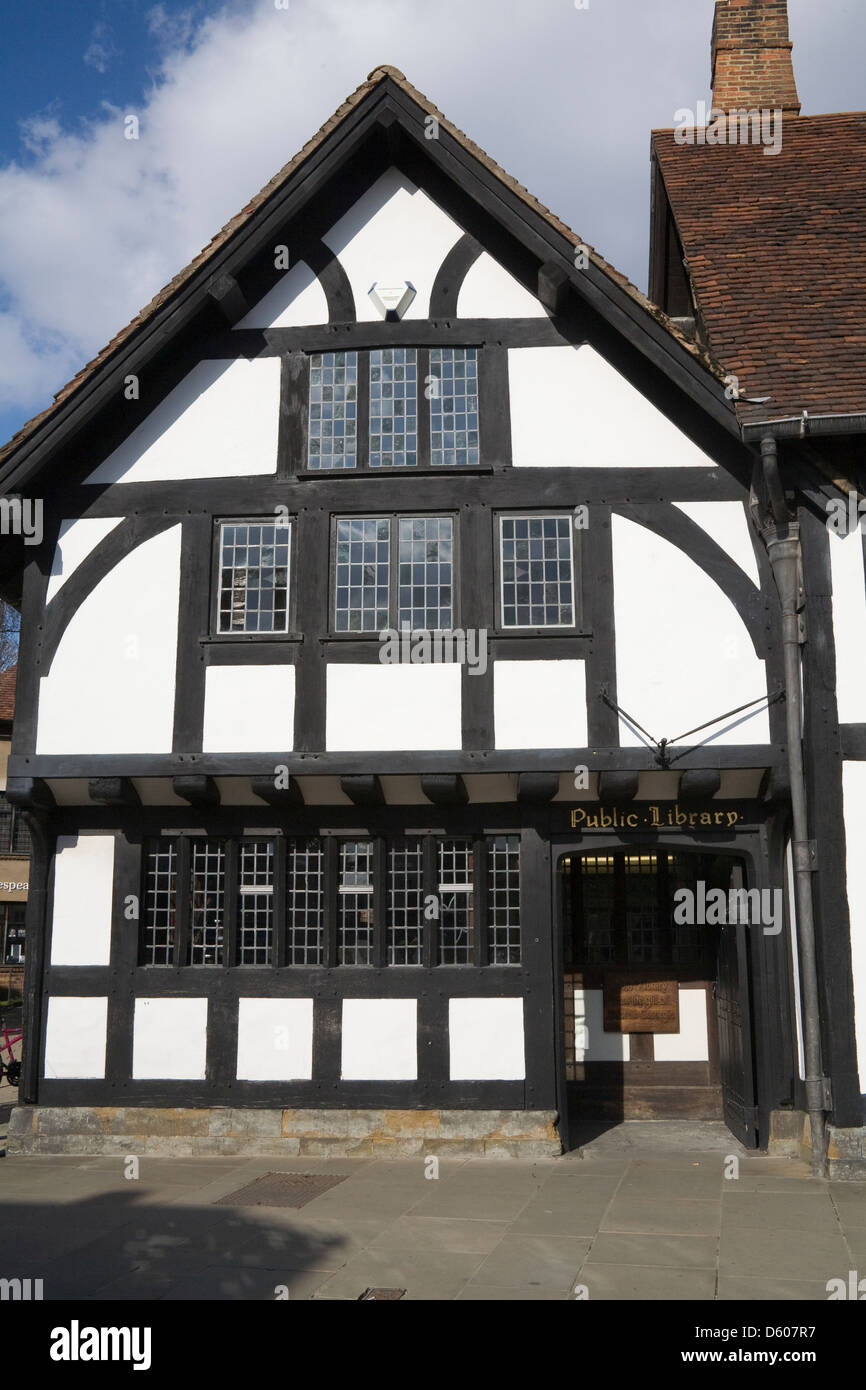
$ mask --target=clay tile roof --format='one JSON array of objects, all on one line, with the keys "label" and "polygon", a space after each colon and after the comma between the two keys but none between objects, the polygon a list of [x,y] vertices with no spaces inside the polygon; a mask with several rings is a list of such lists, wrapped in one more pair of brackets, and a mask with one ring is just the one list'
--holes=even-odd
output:
[{"label": "clay tile roof", "polygon": [[15,698],[17,678],[17,666],[0,673],[0,722],[10,722],[14,719]]},{"label": "clay tile roof", "polygon": [[326,138],[377,85],[389,78],[429,115],[435,116],[441,126],[505,185],[574,246],[585,246],[592,262],[670,333],[673,338],[720,380],[723,374],[705,351],[680,332],[670,319],[623,275],[607,262],[450,121],[392,65],[381,65],[376,67],[301,149],[210,241],[115,337],[58,392],[52,404],[29,421],[0,450],[0,465],[17,449],[65,402],[87,383],[99,367],[105,363],[222,248],[283,185],[318,148]]},{"label": "clay tile roof", "polygon": [[780,153],[768,156],[760,145],[677,145],[672,131],[654,131],[652,140],[712,354],[739,378],[739,390],[748,397],[773,397],[765,405],[737,407],[744,422],[792,416],[866,412],[866,175],[863,151],[866,144],[866,112],[785,118]]}]

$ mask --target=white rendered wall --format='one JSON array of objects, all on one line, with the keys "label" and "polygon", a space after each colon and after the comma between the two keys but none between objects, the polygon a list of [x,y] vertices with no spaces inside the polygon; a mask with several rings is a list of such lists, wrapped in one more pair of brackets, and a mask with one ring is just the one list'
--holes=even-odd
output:
[{"label": "white rendered wall", "polygon": [[135,547],[102,579],[73,615],[61,639],[48,675],[40,680],[37,734],[37,754],[79,753],[164,753],[172,750],[182,527],[178,525]]},{"label": "white rendered wall", "polygon": [[132,1075],[134,1079],[204,1079],[206,1074],[207,998],[150,998],[140,997],[135,1000],[134,1014]]},{"label": "white rendered wall", "polygon": [[661,1062],[709,1061],[707,1017],[707,996],[704,988],[688,989],[680,988],[678,992],[679,1002],[679,1032],[675,1034],[654,1034],[654,1061]]},{"label": "white rendered wall", "polygon": [[463,233],[461,228],[421,190],[393,168],[384,173],[338,222],[321,238],[340,261],[351,284],[358,322],[379,320],[383,317],[374,307],[368,293],[375,281],[391,287],[408,280],[418,293],[404,316],[407,320],[429,317],[430,294],[438,271],[445,257]]},{"label": "white rendered wall", "polygon": [[329,663],[327,669],[326,747],[328,751],[353,751],[450,750],[462,748],[461,703],[461,666],[456,663],[397,664],[393,665]]},{"label": "white rendered wall", "polygon": [[604,1032],[603,990],[574,988],[575,1023],[575,1062],[580,1063],[586,1060],[593,1062],[606,1061],[622,1062],[630,1058],[628,1034]]},{"label": "white rendered wall", "polygon": [[279,357],[200,362],[85,481],[91,483],[114,483],[244,476],[275,473],[279,411],[280,363]]},{"label": "white rendered wall", "polygon": [[500,749],[581,748],[587,745],[585,662],[576,660],[496,660],[494,664],[494,710],[495,748]]},{"label": "white rendered wall", "polygon": [[525,1079],[524,1008],[522,998],[451,998],[449,1004],[450,1080],[521,1080]]},{"label": "white rendered wall", "polygon": [[[617,688],[617,703],[656,738],[672,738],[766,694],[765,662],[759,660],[737,610],[717,585],[682,551],[646,528],[616,515],[612,517]],[[713,740],[719,744],[756,744],[769,742],[769,721],[764,711]],[[643,741],[620,721],[622,746],[639,746]],[[715,727],[695,736],[695,743],[718,731]]]},{"label": "white rendered wall", "polygon": [[732,501],[717,501],[713,502],[674,502],[675,506],[697,524],[728,554],[756,586],[760,587],[760,576],[751,537],[753,532],[743,503]]},{"label": "white rendered wall", "polygon": [[417,1001],[413,999],[383,999],[344,999],[342,1007],[342,1053],[341,1076],[343,1080],[417,1080]]},{"label": "white rendered wall", "polygon": [[272,288],[234,327],[238,329],[264,329],[272,327],[289,327],[326,324],[330,319],[325,291],[307,263],[300,261],[283,274]]},{"label": "white rendered wall", "polygon": [[458,296],[457,316],[463,318],[549,317],[542,303],[487,252],[482,252],[467,272]]},{"label": "white rendered wall", "polygon": [[839,723],[866,721],[866,578],[864,574],[863,537],[859,527],[850,535],[844,538],[830,530],[830,552],[833,598],[833,624],[836,654],[836,689]]},{"label": "white rendered wall", "polygon": [[115,841],[113,836],[81,832],[77,835],[58,837],[55,864],[50,960],[53,966],[108,966],[110,961]]},{"label": "white rendered wall", "polygon": [[269,998],[265,999],[241,998],[239,1002],[237,1064],[237,1077],[241,1080],[307,1080],[312,1078],[313,1038],[313,1002],[311,998],[291,999]]},{"label": "white rendered wall", "polygon": [[46,603],[50,602],[58,591],[74,571],[82,562],[120,522],[124,518],[104,518],[100,517],[62,521],[46,593]]},{"label": "white rendered wall", "polygon": [[714,466],[713,461],[699,449],[646,398],[590,346],[565,346],[508,349],[513,465],[520,467],[624,467],[657,468],[683,466]]},{"label": "white rendered wall", "polygon": [[107,997],[53,996],[48,999],[44,1075],[47,1079],[102,1079],[105,1075],[107,1032]]},{"label": "white rendered wall", "polygon": [[293,747],[295,684],[295,669],[293,665],[245,665],[241,666],[209,666],[205,674],[205,697],[203,731],[203,752],[255,752],[290,751]]},{"label": "white rendered wall", "polygon": [[853,986],[855,1013],[855,1032],[861,1092],[866,1093],[866,856],[863,851],[864,834],[866,830],[866,763],[849,761],[843,764],[843,804],[846,842],[847,890],[850,918]]}]

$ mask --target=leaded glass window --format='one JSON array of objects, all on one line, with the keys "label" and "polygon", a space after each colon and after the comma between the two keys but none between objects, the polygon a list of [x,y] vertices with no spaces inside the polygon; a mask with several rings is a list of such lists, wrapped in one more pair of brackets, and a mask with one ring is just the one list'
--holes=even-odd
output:
[{"label": "leaded glass window", "polygon": [[430,355],[430,406],[431,460],[432,466],[477,466],[480,460],[477,361],[477,349],[442,347],[432,349]]},{"label": "leaded glass window", "polygon": [[357,429],[358,356],[356,351],[314,353],[310,360],[309,435],[308,463],[309,469],[349,469],[357,467]]},{"label": "leaded glass window", "polygon": [[388,626],[389,614],[390,552],[390,521],[386,518],[337,519],[336,527],[335,606],[335,630],[339,632],[377,632]]},{"label": "leaded glass window", "polygon": [[288,627],[289,567],[291,528],[289,519],[272,521],[251,521],[223,522],[220,526],[218,629],[220,633],[263,633],[286,632]]},{"label": "leaded glass window", "polygon": [[452,628],[453,538],[453,521],[447,517],[423,517],[419,518],[399,518],[399,571],[398,626],[408,624],[411,628],[433,631],[448,631]]},{"label": "leaded glass window", "polygon": [[530,516],[500,517],[501,612],[503,628],[571,627],[575,624],[574,573],[572,538],[572,520],[570,516]]},{"label": "leaded glass window", "polygon": [[370,356],[370,369],[369,462],[371,468],[379,467],[416,466],[418,461],[417,402],[418,389],[416,348],[401,348],[374,349]]}]

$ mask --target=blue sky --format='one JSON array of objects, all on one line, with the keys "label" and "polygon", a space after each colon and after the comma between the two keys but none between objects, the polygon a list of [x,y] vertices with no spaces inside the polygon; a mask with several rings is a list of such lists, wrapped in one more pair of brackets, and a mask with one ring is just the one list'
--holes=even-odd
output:
[{"label": "blue sky", "polygon": [[[127,322],[295,152],[375,66],[386,61],[399,67],[463,129],[601,253],[645,288],[649,220],[649,131],[674,124],[674,112],[709,98],[709,45],[715,0],[594,0],[580,12],[571,0],[304,0],[237,0],[183,4],[173,0],[66,0],[52,4],[5,2],[0,90],[0,441],[9,437]],[[866,109],[866,7],[861,0],[788,0],[796,70],[805,112]],[[123,139],[123,117],[132,111],[141,121],[140,141]]]}]

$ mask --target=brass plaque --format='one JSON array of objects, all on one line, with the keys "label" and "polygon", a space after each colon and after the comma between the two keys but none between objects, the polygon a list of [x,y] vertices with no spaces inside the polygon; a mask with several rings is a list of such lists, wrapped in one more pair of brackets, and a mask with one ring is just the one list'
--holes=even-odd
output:
[{"label": "brass plaque", "polygon": [[604,1032],[674,1034],[679,1032],[678,984],[676,980],[649,972],[640,973],[610,970],[604,977]]}]

